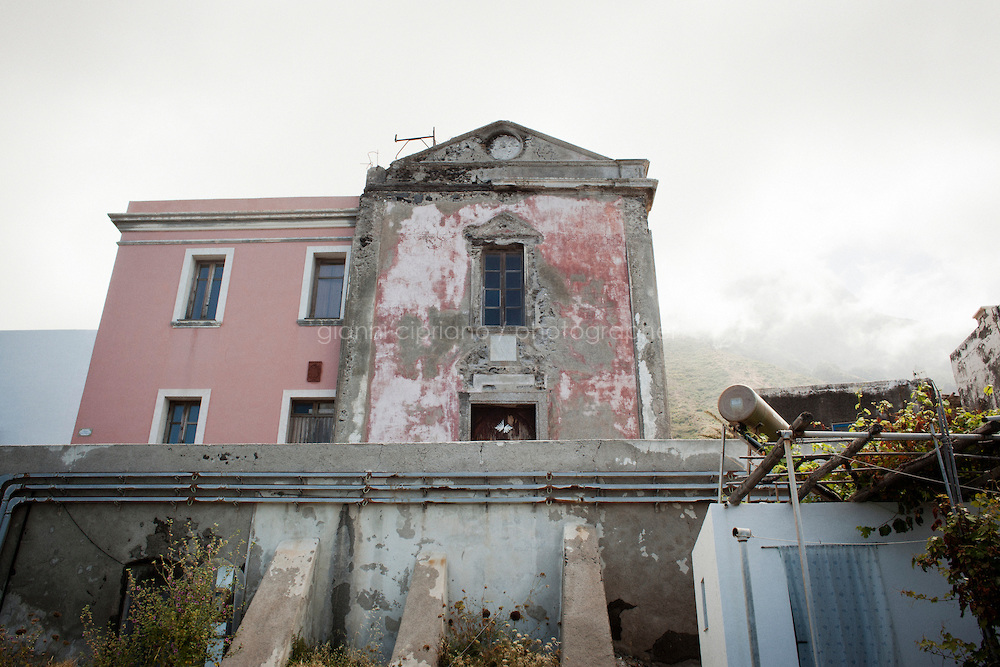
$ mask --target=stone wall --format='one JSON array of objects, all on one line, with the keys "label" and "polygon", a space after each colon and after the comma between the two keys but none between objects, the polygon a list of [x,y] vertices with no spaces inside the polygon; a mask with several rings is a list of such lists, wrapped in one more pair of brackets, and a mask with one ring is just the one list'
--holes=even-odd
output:
[{"label": "stone wall", "polygon": [[977,325],[975,330],[950,356],[954,377],[963,406],[981,410],[1000,407],[996,392],[986,395],[985,387],[991,386],[995,389],[1000,389],[1000,306],[983,307],[976,315]]}]

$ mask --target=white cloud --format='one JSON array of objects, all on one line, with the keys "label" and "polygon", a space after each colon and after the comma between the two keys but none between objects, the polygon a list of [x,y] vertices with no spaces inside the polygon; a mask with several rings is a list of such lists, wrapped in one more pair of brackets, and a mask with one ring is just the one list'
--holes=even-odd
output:
[{"label": "white cloud", "polygon": [[[746,341],[851,367],[870,357],[897,375],[919,353],[933,366],[971,330],[973,312],[1000,295],[990,244],[1000,212],[1000,48],[1000,4],[905,1],[624,3],[614,6],[517,2],[505,9],[448,3],[186,2],[96,0],[74,5],[43,0],[5,5],[0,14],[0,202],[7,259],[0,267],[3,328],[97,327],[113,259],[116,233],[104,213],[124,210],[129,199],[358,194],[371,150],[384,166],[397,154],[393,134],[410,136],[435,130],[442,140],[504,117],[612,157],[648,159],[660,185],[652,217],[665,329]],[[38,270],[41,239],[50,263]]]}]

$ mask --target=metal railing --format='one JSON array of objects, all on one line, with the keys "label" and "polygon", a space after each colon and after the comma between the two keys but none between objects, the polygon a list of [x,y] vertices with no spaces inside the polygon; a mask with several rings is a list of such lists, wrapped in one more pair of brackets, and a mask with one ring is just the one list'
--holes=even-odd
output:
[{"label": "metal railing", "polygon": [[108,472],[20,473],[0,477],[0,549],[5,541],[13,512],[24,503],[59,504],[186,503],[256,504],[307,503],[330,504],[457,504],[650,503],[716,501],[718,487],[735,483],[734,473],[725,473],[722,478],[716,472],[692,471],[552,472],[546,471],[460,472],[314,472],[292,473],[260,472],[177,472]]}]

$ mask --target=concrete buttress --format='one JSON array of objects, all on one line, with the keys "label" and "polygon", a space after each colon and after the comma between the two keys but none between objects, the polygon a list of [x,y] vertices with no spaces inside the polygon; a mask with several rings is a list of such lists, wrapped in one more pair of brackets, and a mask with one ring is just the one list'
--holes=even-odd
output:
[{"label": "concrete buttress", "polygon": [[566,667],[614,667],[616,663],[613,647],[596,532],[591,526],[569,524],[564,529],[564,562],[562,578],[562,609],[561,666]]},{"label": "concrete buttress", "polygon": [[437,553],[418,559],[410,583],[402,618],[390,664],[405,667],[432,667],[437,665],[439,647],[444,634],[447,599],[447,562],[445,554]]},{"label": "concrete buttress", "polygon": [[221,663],[222,667],[282,667],[286,662],[291,652],[293,637],[301,634],[309,602],[319,546],[319,539],[297,539],[285,541],[279,544],[274,556],[233,641],[231,651]]}]

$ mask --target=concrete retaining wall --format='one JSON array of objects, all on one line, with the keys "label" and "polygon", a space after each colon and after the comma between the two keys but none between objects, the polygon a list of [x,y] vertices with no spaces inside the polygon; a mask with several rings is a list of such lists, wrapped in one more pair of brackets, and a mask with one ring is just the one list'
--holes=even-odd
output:
[{"label": "concrete retaining wall", "polygon": [[[417,556],[431,552],[444,554],[448,562],[447,600],[523,612],[518,628],[541,638],[559,637],[560,579],[565,525],[584,523],[595,527],[613,635],[618,650],[671,663],[697,657],[697,631],[690,554],[708,503],[683,501],[683,494],[670,502],[532,504],[508,502],[441,504],[300,503],[243,505],[199,503],[116,504],[38,504],[18,507],[0,558],[0,565],[13,562],[0,616],[0,624],[17,626],[30,612],[40,616],[45,632],[67,638],[66,655],[82,649],[79,610],[89,604],[99,622],[116,620],[121,597],[123,564],[163,553],[165,519],[231,539],[227,559],[245,569],[248,601],[253,597],[280,542],[298,538],[319,539],[320,547],[303,635],[316,642],[342,637],[358,645],[375,642],[388,658],[396,639]],[[231,473],[273,471],[317,472],[420,471],[429,473],[547,471],[718,471],[718,441],[564,441],[560,442],[327,445],[269,445],[0,447],[0,472],[226,471]]]},{"label": "concrete retaining wall", "polygon": [[438,663],[439,647],[445,635],[445,618],[448,606],[447,593],[447,558],[442,554],[430,554],[417,560],[411,578],[403,615],[391,659],[392,664],[402,667],[435,667]]}]

